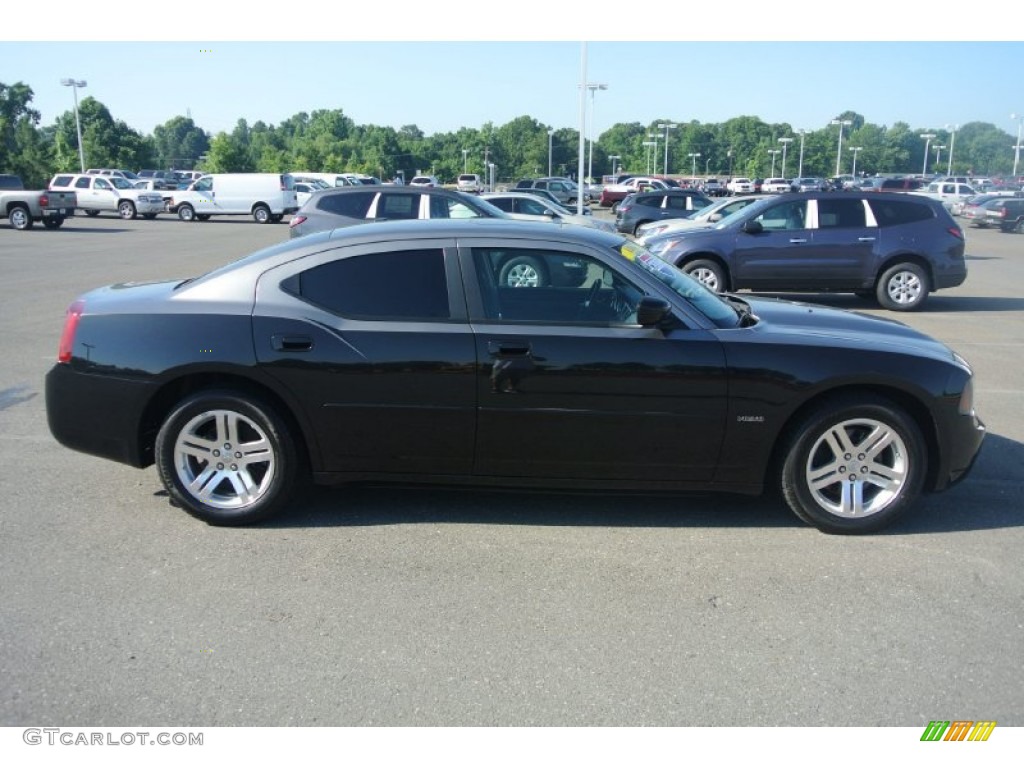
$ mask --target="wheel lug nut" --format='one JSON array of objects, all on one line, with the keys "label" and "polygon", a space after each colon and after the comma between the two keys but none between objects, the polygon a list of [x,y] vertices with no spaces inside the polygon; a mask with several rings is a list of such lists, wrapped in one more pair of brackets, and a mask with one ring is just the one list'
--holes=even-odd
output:
[{"label": "wheel lug nut", "polygon": [[222,463],[218,463],[217,465],[217,469],[219,470],[223,470],[224,468],[224,464]]},{"label": "wheel lug nut", "polygon": [[240,452],[236,452],[234,457],[239,459],[242,458],[242,454]]},{"label": "wheel lug nut", "polygon": [[232,464],[231,466],[231,470],[233,471],[237,471],[238,467],[236,464]]},{"label": "wheel lug nut", "polygon": [[215,457],[219,457],[221,455],[219,450],[215,449],[213,452],[213,454]]},{"label": "wheel lug nut", "polygon": [[845,473],[846,472],[846,468],[845,466],[841,466],[839,469],[840,474],[841,473]]}]

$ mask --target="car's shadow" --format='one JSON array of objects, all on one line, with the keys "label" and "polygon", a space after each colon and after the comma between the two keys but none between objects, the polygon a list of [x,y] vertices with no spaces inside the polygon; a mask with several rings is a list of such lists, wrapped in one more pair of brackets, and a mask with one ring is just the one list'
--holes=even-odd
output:
[{"label": "car's shadow", "polygon": [[[1024,298],[1002,297],[979,297],[942,295],[930,295],[920,309],[916,310],[911,314],[920,314],[977,311],[996,311],[1007,312],[1024,310]],[[850,294],[814,293],[759,293],[754,295],[763,298],[774,298],[853,311],[882,310],[877,302]],[[907,316],[912,313],[892,312],[893,317]]]},{"label": "car's shadow", "polygon": [[[270,529],[392,525],[430,523],[547,526],[697,528],[805,528],[774,492],[759,498],[721,494],[557,493],[514,490],[504,491],[430,487],[350,486],[338,488],[313,488],[287,510],[258,526]],[[1024,525],[1024,512],[1017,499],[1024,482],[1024,443],[989,434],[970,476],[952,489],[922,498],[916,508],[877,535],[935,534],[949,532],[1011,528]]]}]

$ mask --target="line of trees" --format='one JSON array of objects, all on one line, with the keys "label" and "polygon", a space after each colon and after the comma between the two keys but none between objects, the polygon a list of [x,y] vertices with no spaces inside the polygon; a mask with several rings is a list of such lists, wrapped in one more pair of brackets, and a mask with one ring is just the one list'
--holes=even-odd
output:
[{"label": "line of trees", "polygon": [[[498,127],[492,123],[426,136],[414,123],[400,128],[355,124],[340,108],[301,112],[276,125],[239,120],[232,131],[211,135],[186,116],[173,116],[146,136],[113,116],[107,107],[91,96],[78,104],[85,158],[89,167],[198,169],[213,172],[351,171],[390,179],[401,172],[408,178],[420,171],[450,182],[463,171],[485,175],[491,162],[502,181],[547,174],[549,163],[555,175],[576,175],[579,132],[572,128],[553,128],[524,115]],[[766,123],[755,116],[740,116],[719,124],[677,121],[668,134],[668,172],[677,175],[768,177],[774,165],[775,175],[832,176],[836,166],[840,129],[831,123],[801,135],[789,123]],[[855,147],[857,173],[897,173],[946,172],[952,148],[954,175],[1007,176],[1013,171],[1015,137],[989,123],[970,122],[952,133],[949,129],[914,129],[900,121],[889,127],[867,123],[863,116],[851,111],[838,116],[845,124],[840,173],[851,173]],[[40,113],[31,106],[33,91],[20,81],[12,85],[0,84],[0,172],[17,174],[30,186],[43,188],[54,173],[79,170],[79,154],[74,111],[68,110],[49,126],[40,126]],[[656,127],[671,120],[662,118],[650,124],[616,123],[598,137],[591,156],[594,177],[613,172],[610,157],[617,156],[615,167],[633,172],[664,172],[665,133]],[[927,163],[922,133],[931,133]]]}]

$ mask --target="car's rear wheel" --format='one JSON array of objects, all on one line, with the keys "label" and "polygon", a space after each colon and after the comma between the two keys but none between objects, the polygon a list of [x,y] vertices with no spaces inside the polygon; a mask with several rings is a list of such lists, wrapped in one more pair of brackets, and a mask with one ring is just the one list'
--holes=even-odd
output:
[{"label": "car's rear wheel", "polygon": [[895,311],[910,311],[919,308],[929,293],[927,276],[919,265],[909,262],[896,265],[885,271],[879,280],[876,290],[876,296],[879,303],[884,308]]},{"label": "car's rear wheel", "polygon": [[11,227],[17,230],[25,230],[29,229],[34,225],[28,208],[19,204],[9,209],[8,216]]},{"label": "car's rear wheel", "polygon": [[682,266],[682,270],[714,292],[721,292],[726,290],[726,278],[722,267],[716,262],[706,259],[699,259]]},{"label": "car's rear wheel", "polygon": [[173,500],[191,514],[213,525],[242,525],[264,519],[278,511],[287,504],[299,472],[299,454],[285,422],[270,406],[258,398],[231,391],[198,392],[180,403],[163,423],[156,440],[155,460],[161,480]]},{"label": "car's rear wheel", "polygon": [[920,429],[910,416],[893,403],[881,398],[859,398],[851,396],[825,402],[799,424],[785,450],[781,474],[781,487],[786,502],[798,517],[825,532],[853,534],[871,532],[889,524],[911,506],[920,495],[924,480],[927,451]]},{"label": "car's rear wheel", "polygon": [[512,287],[544,287],[549,284],[543,263],[537,258],[526,256],[510,258],[502,267],[499,276],[499,282],[501,286]]},{"label": "car's rear wheel", "polygon": [[130,201],[121,201],[118,207],[118,213],[122,219],[130,220],[136,218],[136,206]]},{"label": "car's rear wheel", "polygon": [[265,224],[271,222],[271,212],[269,208],[263,205],[257,205],[253,210],[253,217],[256,222],[261,224]]},{"label": "car's rear wheel", "polygon": [[178,209],[177,215],[181,221],[190,222],[195,221],[196,217],[194,209],[189,204],[182,204]]}]

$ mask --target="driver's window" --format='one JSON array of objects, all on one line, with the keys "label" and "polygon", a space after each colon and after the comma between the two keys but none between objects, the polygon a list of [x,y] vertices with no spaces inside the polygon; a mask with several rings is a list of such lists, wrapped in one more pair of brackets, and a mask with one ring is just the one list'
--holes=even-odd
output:
[{"label": "driver's window", "polygon": [[474,261],[485,317],[489,321],[528,323],[622,324],[635,322],[635,310],[644,291],[601,262],[586,255],[547,249],[478,248],[473,250]]},{"label": "driver's window", "polygon": [[781,231],[800,230],[806,228],[806,200],[796,200],[771,207],[754,220],[761,222],[764,231]]},{"label": "driver's window", "polygon": [[96,179],[94,186],[95,189],[111,189],[110,184],[106,181],[102,179]]},{"label": "driver's window", "polygon": [[213,182],[213,178],[205,178],[195,183],[194,188],[195,191],[200,191],[204,192],[212,190]]}]

